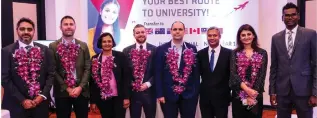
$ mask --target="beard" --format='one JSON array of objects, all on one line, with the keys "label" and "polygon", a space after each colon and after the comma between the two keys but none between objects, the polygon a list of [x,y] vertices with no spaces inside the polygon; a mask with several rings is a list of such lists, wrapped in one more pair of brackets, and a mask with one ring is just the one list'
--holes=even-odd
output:
[{"label": "beard", "polygon": [[146,40],[146,38],[142,39],[144,40],[140,39],[136,39],[136,40],[139,44],[143,44]]},{"label": "beard", "polygon": [[63,34],[63,36],[67,37],[71,37],[75,34],[74,33],[73,31],[69,33],[66,32],[68,31],[64,31]]},{"label": "beard", "polygon": [[[29,44],[32,40],[33,36],[30,34],[21,34],[23,35],[19,36],[19,40],[24,43],[27,44]],[[27,37],[26,38],[26,36],[27,36]]]}]

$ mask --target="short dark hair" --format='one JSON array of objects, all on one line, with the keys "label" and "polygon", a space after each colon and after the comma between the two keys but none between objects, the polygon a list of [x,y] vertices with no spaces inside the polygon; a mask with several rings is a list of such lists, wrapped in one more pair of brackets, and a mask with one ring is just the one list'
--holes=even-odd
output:
[{"label": "short dark hair", "polygon": [[236,38],[237,44],[237,46],[236,51],[240,51],[244,49],[244,46],[241,40],[240,35],[243,30],[246,30],[252,32],[252,33],[254,36],[254,38],[252,42],[251,46],[255,51],[259,51],[260,47],[259,49],[258,42],[258,38],[256,33],[254,29],[251,25],[247,24],[242,25],[239,29],[237,35],[237,40]]},{"label": "short dark hair", "polygon": [[209,32],[211,30],[217,30],[219,36],[221,36],[221,32],[220,28],[219,28],[215,26],[208,28],[207,32]]},{"label": "short dark hair", "polygon": [[174,24],[176,23],[180,23],[183,24],[183,28],[185,29],[185,26],[183,22],[179,21],[176,21],[172,23],[171,28],[172,29]]},{"label": "short dark hair", "polygon": [[34,23],[31,19],[24,17],[20,19],[17,23],[16,29],[19,27],[22,22],[26,22],[32,25],[33,29],[35,27]]},{"label": "short dark hair", "polygon": [[133,29],[133,33],[134,33],[136,28],[143,27],[145,28],[145,26],[141,24],[137,24]]},{"label": "short dark hair", "polygon": [[76,24],[76,23],[73,17],[68,15],[65,16],[61,19],[60,24],[62,25],[63,20],[68,19],[69,19],[73,20],[75,24]]},{"label": "short dark hair", "polygon": [[290,2],[289,2],[283,7],[282,12],[282,14],[284,14],[284,10],[288,9],[295,8],[297,13],[299,13],[299,9],[294,3]]},{"label": "short dark hair", "polygon": [[97,48],[102,49],[102,39],[107,36],[110,36],[112,40],[113,44],[113,47],[117,46],[116,45],[115,41],[112,35],[111,34],[111,33],[106,32],[104,33],[103,33],[99,36],[97,44]]}]

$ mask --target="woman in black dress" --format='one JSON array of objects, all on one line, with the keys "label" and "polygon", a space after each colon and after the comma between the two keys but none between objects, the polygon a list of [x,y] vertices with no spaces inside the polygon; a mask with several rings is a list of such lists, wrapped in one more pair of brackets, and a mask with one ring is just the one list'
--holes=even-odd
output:
[{"label": "woman in black dress", "polygon": [[233,90],[232,95],[233,96],[232,105],[233,118],[262,118],[263,102],[264,82],[266,76],[267,64],[267,52],[263,49],[259,48],[257,40],[258,40],[257,36],[254,29],[250,25],[246,24],[240,27],[237,34],[237,43],[238,47],[232,52],[230,64],[230,69],[231,73],[229,83],[230,88]]}]

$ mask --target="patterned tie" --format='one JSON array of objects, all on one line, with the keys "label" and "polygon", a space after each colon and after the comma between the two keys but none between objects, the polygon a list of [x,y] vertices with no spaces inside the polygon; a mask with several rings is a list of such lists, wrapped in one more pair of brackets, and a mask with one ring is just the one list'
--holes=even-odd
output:
[{"label": "patterned tie", "polygon": [[212,49],[210,59],[210,68],[211,72],[213,72],[214,62],[214,55],[215,51],[216,50]]},{"label": "patterned tie", "polygon": [[289,37],[288,35],[288,51],[287,49],[289,57],[290,59],[291,57],[293,52],[294,44],[293,46],[292,33],[294,32],[290,31],[288,33]]}]

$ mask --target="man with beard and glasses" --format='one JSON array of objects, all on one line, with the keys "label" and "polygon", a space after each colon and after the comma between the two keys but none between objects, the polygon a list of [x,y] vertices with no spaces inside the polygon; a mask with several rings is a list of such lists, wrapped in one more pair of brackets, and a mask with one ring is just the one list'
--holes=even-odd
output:
[{"label": "man with beard and glasses", "polygon": [[155,89],[152,87],[154,83],[153,74],[153,63],[152,65],[153,56],[155,53],[155,46],[146,42],[147,37],[147,33],[144,26],[140,24],[138,24],[134,27],[133,32],[133,34],[136,40],[136,43],[130,46],[126,47],[123,51],[123,52],[129,59],[129,66],[133,72],[133,79],[131,83],[132,85],[132,93],[130,111],[131,118],[140,118],[141,116],[141,112],[143,106],[146,118],[155,118],[156,106]]},{"label": "man with beard and glasses", "polygon": [[292,106],[295,105],[296,111],[298,118],[312,118],[313,112],[313,108],[317,103],[317,62],[316,51],[317,37],[316,31],[299,26],[298,23],[300,17],[298,8],[295,4],[291,3],[287,3],[282,10],[283,16],[282,16],[286,29],[279,32],[272,37],[271,53],[270,82],[269,88],[270,100],[272,106],[277,106],[277,118],[290,118],[292,111]]},{"label": "man with beard and glasses", "polygon": [[18,35],[19,39],[18,41],[1,49],[2,56],[1,61],[2,65],[1,66],[1,84],[4,89],[4,93],[2,105],[2,108],[10,111],[11,118],[48,118],[49,110],[49,104],[50,90],[52,86],[54,77],[55,69],[55,64],[51,60],[53,57],[51,50],[46,46],[32,41],[35,32],[34,25],[33,21],[27,18],[22,18],[18,21],[16,30]]},{"label": "man with beard and glasses", "polygon": [[76,29],[76,24],[74,19],[70,16],[64,16],[61,20],[60,28],[62,32],[63,36],[59,39],[48,46],[52,49],[54,53],[54,60],[57,64],[56,71],[54,86],[54,93],[56,105],[56,110],[57,118],[68,118],[71,116],[72,108],[73,107],[77,118],[88,118],[88,103],[90,94],[89,93],[88,81],[91,76],[90,67],[91,64],[90,59],[89,51],[86,43],[74,38],[74,34]]}]

